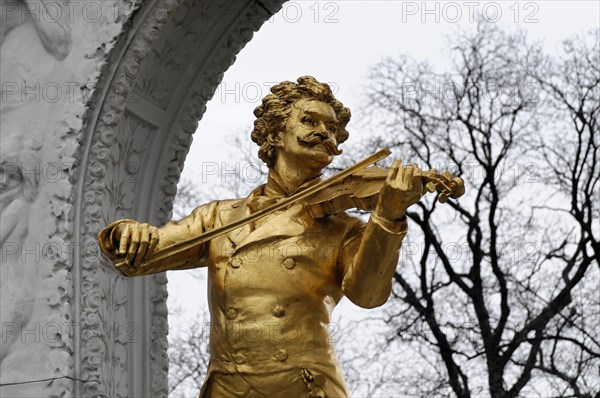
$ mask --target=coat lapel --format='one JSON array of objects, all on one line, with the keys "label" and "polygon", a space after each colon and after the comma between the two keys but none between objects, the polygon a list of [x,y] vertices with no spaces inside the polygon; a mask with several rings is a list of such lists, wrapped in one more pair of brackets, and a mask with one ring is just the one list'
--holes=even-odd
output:
[{"label": "coat lapel", "polygon": [[234,254],[243,248],[251,244],[264,244],[269,241],[280,240],[295,236],[302,235],[306,230],[306,226],[300,220],[305,210],[301,204],[297,204],[287,209],[268,216],[266,222],[259,223],[259,226],[248,234],[242,237],[234,251]]},{"label": "coat lapel", "polygon": [[[301,204],[297,204],[287,209],[266,216],[266,220],[260,220],[255,223],[251,223],[230,232],[226,235],[234,250],[233,255],[242,248],[251,244],[265,243],[267,241],[284,239],[290,237],[301,235],[305,232],[306,226],[298,220],[303,217],[304,208]],[[261,185],[252,191],[245,199],[235,202],[230,209],[219,211],[219,218],[221,225],[226,225],[232,222],[239,220],[252,214],[250,208],[249,203],[254,199],[263,195],[265,185]]]},{"label": "coat lapel", "polygon": [[[261,193],[263,186],[259,186],[249,194],[249,196],[244,199],[234,202],[231,208],[220,212],[218,214],[219,219],[222,226],[226,225],[250,215],[251,213],[248,204],[250,200]],[[226,234],[226,236],[234,248],[251,232],[251,225],[247,224]]]}]

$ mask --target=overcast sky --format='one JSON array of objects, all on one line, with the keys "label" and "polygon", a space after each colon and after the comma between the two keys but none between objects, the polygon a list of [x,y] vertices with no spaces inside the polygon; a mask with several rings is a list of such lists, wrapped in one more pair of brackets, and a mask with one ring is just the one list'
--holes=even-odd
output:
[{"label": "overcast sky", "polygon": [[[368,126],[363,126],[357,118],[368,69],[384,57],[397,54],[405,54],[431,63],[442,71],[449,63],[446,36],[459,29],[468,29],[474,26],[473,13],[483,13],[485,18],[510,29],[522,29],[527,31],[530,38],[544,40],[544,47],[548,53],[558,52],[561,39],[599,27],[600,9],[598,1],[556,1],[440,2],[428,1],[425,8],[422,1],[353,1],[289,1],[278,14],[265,24],[238,56],[236,63],[227,71],[223,80],[200,123],[186,161],[182,178],[196,180],[202,188],[220,183],[220,177],[210,173],[224,163],[230,169],[236,167],[227,148],[226,136],[236,134],[248,141],[254,118],[252,112],[272,84],[285,80],[293,80],[302,75],[313,75],[319,80],[329,82],[336,91],[336,97],[352,110],[355,117],[349,124],[350,142],[369,132]],[[188,271],[169,272],[169,305],[171,309],[177,306],[184,307],[181,317],[170,319],[171,326],[192,319],[206,303],[206,283],[190,277]],[[364,313],[346,301],[338,312],[346,316]]]}]

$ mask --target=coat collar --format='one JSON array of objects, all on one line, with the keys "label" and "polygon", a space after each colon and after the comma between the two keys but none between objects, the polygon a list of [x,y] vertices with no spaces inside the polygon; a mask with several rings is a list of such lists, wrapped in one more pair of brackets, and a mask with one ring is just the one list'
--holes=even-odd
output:
[{"label": "coat collar", "polygon": [[293,191],[289,190],[285,185],[282,178],[274,169],[270,169],[267,182],[264,186],[263,195],[271,197],[280,197],[284,196],[288,197],[309,187],[321,181],[322,175],[320,174],[314,178],[311,179],[302,184],[297,190]]},{"label": "coat collar", "polygon": [[[234,247],[234,254],[242,248],[250,244],[263,243],[272,240],[279,240],[305,233],[306,225],[300,221],[305,210],[301,204],[297,204],[287,209],[267,216],[265,220],[260,220],[255,223],[251,223],[230,232],[227,237]],[[279,176],[271,169],[267,183],[255,188],[246,198],[236,202],[229,211],[219,211],[219,217],[222,226],[243,218],[252,214],[252,208],[255,202],[264,199],[282,199],[290,195],[284,187]],[[321,175],[301,185],[297,192],[317,183],[321,180]]]}]

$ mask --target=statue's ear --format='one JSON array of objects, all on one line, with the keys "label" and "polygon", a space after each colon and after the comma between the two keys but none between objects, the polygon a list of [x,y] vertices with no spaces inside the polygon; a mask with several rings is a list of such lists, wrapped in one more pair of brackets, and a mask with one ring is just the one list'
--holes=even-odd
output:
[{"label": "statue's ear", "polygon": [[270,145],[275,148],[281,148],[283,145],[282,141],[282,137],[284,133],[282,130],[281,130],[276,133],[274,132],[268,134],[267,139]]}]

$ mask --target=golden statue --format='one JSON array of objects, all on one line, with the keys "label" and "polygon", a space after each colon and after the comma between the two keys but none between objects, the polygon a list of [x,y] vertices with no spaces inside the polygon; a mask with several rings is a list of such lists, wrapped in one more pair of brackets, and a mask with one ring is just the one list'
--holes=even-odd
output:
[{"label": "golden statue", "polygon": [[[328,331],[332,310],[344,295],[360,307],[371,308],[384,304],[391,292],[391,281],[397,265],[400,247],[407,230],[405,210],[420,200],[426,187],[430,192],[443,186],[440,198],[457,197],[463,193],[462,180],[432,171],[423,172],[413,165],[401,166],[397,160],[389,170],[366,166],[389,154],[385,149],[326,181],[321,179],[321,172],[340,152],[337,146],[348,138],[347,126],[351,112],[335,99],[329,86],[305,75],[295,83],[288,81],[275,85],[254,112],[256,118],[251,139],[260,146],[259,156],[269,167],[268,181],[255,189],[246,198],[214,201],[198,207],[186,218],[157,227],[130,220],[120,220],[107,227],[98,235],[103,254],[124,274],[131,276],[208,266],[208,298],[211,316],[210,359],[207,375],[200,397],[329,397],[349,397]],[[373,211],[367,224],[345,213],[351,206]]]}]

